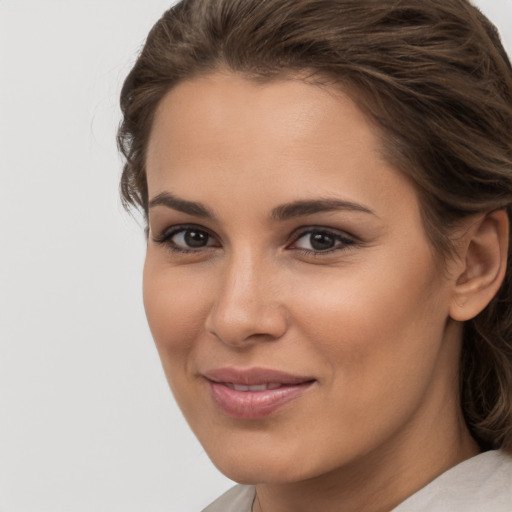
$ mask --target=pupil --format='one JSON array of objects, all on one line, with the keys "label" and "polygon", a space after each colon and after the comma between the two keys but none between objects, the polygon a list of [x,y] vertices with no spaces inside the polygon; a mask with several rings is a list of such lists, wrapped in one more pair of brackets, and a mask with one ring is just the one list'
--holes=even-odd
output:
[{"label": "pupil", "polygon": [[310,238],[311,246],[316,250],[327,250],[333,247],[335,243],[334,239],[331,235],[324,233],[316,233],[311,235],[311,240]]},{"label": "pupil", "polygon": [[186,244],[190,247],[203,247],[207,245],[208,239],[208,234],[204,232],[192,230],[187,230],[184,237]]}]

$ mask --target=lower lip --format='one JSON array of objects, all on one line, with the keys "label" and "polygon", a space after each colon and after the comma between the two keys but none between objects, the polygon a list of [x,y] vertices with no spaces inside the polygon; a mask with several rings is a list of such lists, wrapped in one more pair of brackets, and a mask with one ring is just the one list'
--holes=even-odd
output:
[{"label": "lower lip", "polygon": [[258,419],[266,417],[284,406],[288,403],[302,396],[307,389],[312,385],[312,382],[283,386],[277,389],[260,391],[237,391],[228,387],[221,383],[209,381],[211,395],[214,402],[221,410],[225,414],[231,417],[239,419]]}]

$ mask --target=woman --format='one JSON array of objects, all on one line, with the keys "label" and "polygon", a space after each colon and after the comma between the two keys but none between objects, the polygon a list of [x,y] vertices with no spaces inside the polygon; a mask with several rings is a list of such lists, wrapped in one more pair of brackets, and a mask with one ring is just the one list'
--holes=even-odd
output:
[{"label": "woman", "polygon": [[512,511],[512,317],[510,309],[509,216],[512,199],[512,70],[494,27],[466,0],[182,0],[157,22],[124,85],[121,101],[124,119],[118,136],[126,160],[121,186],[125,204],[141,207],[148,221],[148,248],[143,280],[146,312],[169,384],[190,426],[217,467],[238,485],[205,510],[211,512],[480,510]]}]

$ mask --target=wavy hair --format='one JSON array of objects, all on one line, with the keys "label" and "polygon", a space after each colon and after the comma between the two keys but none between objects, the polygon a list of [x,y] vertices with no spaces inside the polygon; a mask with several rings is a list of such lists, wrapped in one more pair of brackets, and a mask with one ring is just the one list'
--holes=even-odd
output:
[{"label": "wavy hair", "polygon": [[[121,95],[122,123],[118,132],[118,145],[125,159],[120,188],[124,205],[140,207],[147,216],[148,199],[145,159],[154,112],[164,95],[179,82],[223,67],[256,80],[270,80],[295,74],[343,88],[378,127],[387,159],[414,183],[420,199],[424,226],[435,251],[444,259],[455,252],[449,230],[468,215],[502,209],[512,212],[512,68],[495,27],[468,0],[182,0],[167,11],[152,29],[135,64],[124,83]],[[460,401],[468,427],[483,448],[500,447],[512,453],[512,256],[509,248],[508,270],[502,287],[485,310],[465,324],[460,371]]]}]

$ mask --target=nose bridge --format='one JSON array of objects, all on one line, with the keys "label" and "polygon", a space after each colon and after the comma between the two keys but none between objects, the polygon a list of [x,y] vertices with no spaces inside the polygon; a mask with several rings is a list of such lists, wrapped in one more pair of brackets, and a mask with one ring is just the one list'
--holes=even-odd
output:
[{"label": "nose bridge", "polygon": [[[259,284],[259,280],[262,276],[262,267],[261,262],[258,262],[256,256],[248,251],[240,251],[240,254],[234,254],[226,265],[225,282],[224,292],[220,298],[229,305],[236,301],[242,306],[246,301],[248,305],[256,302],[250,300],[251,294],[253,299],[255,298]],[[229,297],[232,295],[234,300]]]},{"label": "nose bridge", "polygon": [[274,286],[276,270],[269,259],[249,246],[232,251],[226,258],[222,267],[218,291],[207,321],[207,329],[226,343],[234,345],[245,344],[248,340],[265,339],[275,339],[280,337],[286,329],[286,318]]}]

